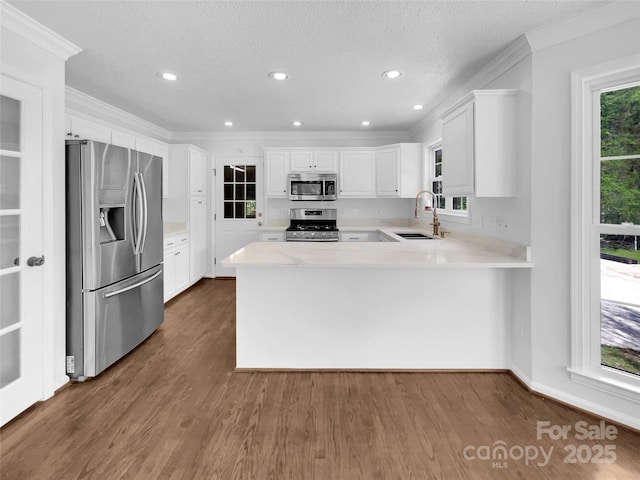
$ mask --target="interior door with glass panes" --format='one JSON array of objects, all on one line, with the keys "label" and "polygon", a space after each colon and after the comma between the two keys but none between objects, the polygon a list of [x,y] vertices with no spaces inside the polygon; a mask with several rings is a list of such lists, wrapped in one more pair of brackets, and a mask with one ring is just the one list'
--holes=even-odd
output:
[{"label": "interior door with glass panes", "polygon": [[225,268],[219,261],[246,245],[259,239],[260,229],[263,224],[263,157],[245,156],[216,157],[216,160],[216,241],[215,245],[216,269],[216,277],[235,276],[235,268]]},{"label": "interior door with glass panes", "polygon": [[34,403],[42,398],[42,358],[43,284],[44,280],[42,179],[43,159],[43,114],[42,91],[35,87],[0,73],[0,425],[4,424]]}]

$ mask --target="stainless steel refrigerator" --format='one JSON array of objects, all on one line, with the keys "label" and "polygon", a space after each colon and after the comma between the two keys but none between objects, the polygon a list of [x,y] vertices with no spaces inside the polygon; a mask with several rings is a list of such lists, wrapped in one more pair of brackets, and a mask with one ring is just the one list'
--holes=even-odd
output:
[{"label": "stainless steel refrigerator", "polygon": [[163,289],[162,158],[121,147],[88,140],[67,140],[66,145],[66,257],[67,265],[66,372],[72,379],[81,380],[97,375],[136,347],[154,332],[164,320]]}]

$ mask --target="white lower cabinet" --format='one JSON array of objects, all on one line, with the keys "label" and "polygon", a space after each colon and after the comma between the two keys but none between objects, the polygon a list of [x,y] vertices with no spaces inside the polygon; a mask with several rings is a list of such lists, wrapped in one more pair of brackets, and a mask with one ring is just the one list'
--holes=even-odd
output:
[{"label": "white lower cabinet", "polygon": [[184,290],[189,286],[189,234],[180,234],[165,237],[164,244],[164,300],[165,302]]}]

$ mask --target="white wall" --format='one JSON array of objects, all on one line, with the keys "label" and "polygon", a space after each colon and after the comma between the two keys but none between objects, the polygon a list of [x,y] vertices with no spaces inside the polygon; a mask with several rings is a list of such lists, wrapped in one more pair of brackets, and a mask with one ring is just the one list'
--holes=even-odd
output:
[{"label": "white wall", "polygon": [[47,51],[3,28],[1,35],[1,53],[2,71],[42,89],[43,95],[43,144],[44,158],[43,185],[44,253],[46,261],[44,266],[45,284],[43,303],[43,360],[44,368],[43,399],[51,396],[55,390],[68,381],[65,366],[65,196],[64,108],[65,62],[62,58]]},{"label": "white wall", "polygon": [[571,382],[566,370],[570,357],[570,318],[571,272],[570,263],[572,248],[570,243],[571,133],[571,107],[570,72],[634,54],[640,53],[640,17],[533,53],[533,88],[531,181],[533,198],[531,219],[532,229],[531,242],[536,266],[531,273],[532,354],[532,380],[538,389],[585,408],[608,414],[635,419],[637,428],[640,423],[640,405]]}]

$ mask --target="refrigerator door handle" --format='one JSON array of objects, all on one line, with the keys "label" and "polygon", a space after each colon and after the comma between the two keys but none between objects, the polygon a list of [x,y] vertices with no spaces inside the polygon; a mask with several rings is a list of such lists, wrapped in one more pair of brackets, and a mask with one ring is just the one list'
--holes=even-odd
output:
[{"label": "refrigerator door handle", "polygon": [[145,284],[150,282],[162,274],[162,269],[150,277],[144,280],[134,284],[118,290],[104,294],[104,298],[107,298],[121,294],[128,291],[139,287]]},{"label": "refrigerator door handle", "polygon": [[134,191],[135,201],[133,206],[134,210],[135,229],[134,246],[134,254],[138,254],[141,253],[141,245],[143,233],[143,210],[144,206],[143,201],[143,195],[142,188],[138,174],[136,173],[133,178],[134,182]]},{"label": "refrigerator door handle", "polygon": [[140,173],[138,173],[139,179],[139,183],[141,187],[142,195],[142,204],[143,208],[142,217],[142,236],[141,241],[139,245],[139,253],[143,252],[146,241],[147,232],[148,226],[148,208],[146,187],[143,175]]}]

